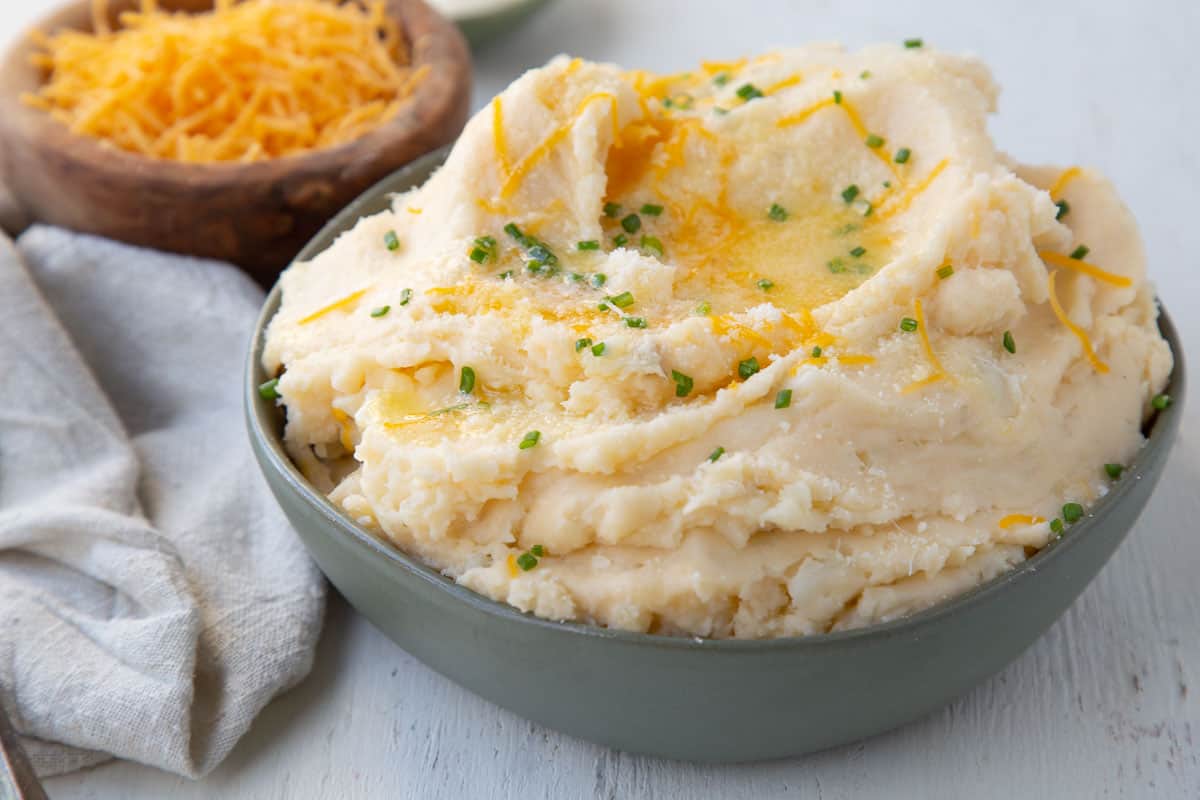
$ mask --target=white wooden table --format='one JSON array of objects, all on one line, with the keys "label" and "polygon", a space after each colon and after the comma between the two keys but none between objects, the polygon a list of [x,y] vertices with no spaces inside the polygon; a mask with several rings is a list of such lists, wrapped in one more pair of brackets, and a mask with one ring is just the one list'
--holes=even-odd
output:
[{"label": "white wooden table", "polygon": [[[223,766],[199,783],[138,766],[116,763],[48,782],[55,798],[586,798],[844,797],[997,798],[1200,797],[1200,399],[1194,398],[1166,475],[1136,530],[1089,590],[1053,629],[1009,669],[942,711],[893,733],[809,757],[765,764],[721,767],[668,762],[609,751],[536,726],[481,700],[418,664],[335,598],[313,674],[305,683],[270,706]],[[479,56],[477,108],[524,69],[561,51],[652,69],[681,70],[702,59],[753,53],[771,45],[838,39],[852,45],[917,36],[946,49],[977,52],[988,61],[1005,90],[992,130],[1003,148],[1025,161],[1093,164],[1113,177],[1141,221],[1154,276],[1194,356],[1200,347],[1200,223],[1195,214],[1200,183],[1200,61],[1193,55],[1200,28],[1200,5],[1191,0],[1094,0],[1072,11],[1051,0],[982,5],[955,0],[757,1],[561,0],[524,30]],[[54,1],[0,2],[0,39],[7,39]]]}]

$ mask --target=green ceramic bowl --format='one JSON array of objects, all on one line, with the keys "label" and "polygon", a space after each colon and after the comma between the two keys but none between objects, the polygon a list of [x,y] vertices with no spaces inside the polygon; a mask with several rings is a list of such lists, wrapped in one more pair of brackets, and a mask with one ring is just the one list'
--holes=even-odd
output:
[{"label": "green ceramic bowl", "polygon": [[[759,760],[802,754],[882,732],[937,709],[1009,664],[1058,619],[1099,571],[1132,527],[1160,476],[1179,425],[1184,392],[1184,361],[1176,333],[1165,312],[1159,322],[1176,358],[1169,390],[1175,402],[1148,424],[1148,442],[1110,493],[1062,538],[1011,571],[967,593],[901,620],[849,632],[762,641],[702,640],[630,633],[542,620],[477,595],[372,536],[316,491],[290,462],[281,443],[282,411],[255,390],[266,377],[259,363],[263,334],[280,301],[278,286],[268,298],[253,339],[246,375],[246,412],[251,442],[269,484],[318,565],[351,604],[393,640],[431,667],[483,697],[539,723],[613,748],[674,758],[716,762]],[[361,217],[387,208],[390,194],[419,185],[440,165],[444,152],[421,159],[382,182],[334,219],[298,258],[312,258]]]}]

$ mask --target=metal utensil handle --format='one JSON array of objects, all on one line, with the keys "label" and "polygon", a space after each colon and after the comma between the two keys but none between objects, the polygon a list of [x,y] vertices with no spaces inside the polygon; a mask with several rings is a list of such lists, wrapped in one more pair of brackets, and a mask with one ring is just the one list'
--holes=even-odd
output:
[{"label": "metal utensil handle", "polygon": [[47,796],[30,763],[18,741],[16,732],[0,704],[0,800],[47,800]]}]

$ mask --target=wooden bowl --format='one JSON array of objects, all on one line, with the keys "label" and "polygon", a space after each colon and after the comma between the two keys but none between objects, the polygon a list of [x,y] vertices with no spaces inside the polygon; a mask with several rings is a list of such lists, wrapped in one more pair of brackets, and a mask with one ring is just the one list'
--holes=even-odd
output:
[{"label": "wooden bowl", "polygon": [[[431,67],[398,116],[356,140],[333,148],[256,163],[187,164],[141,156],[73,132],[45,112],[22,104],[20,94],[38,89],[44,73],[30,62],[36,48],[26,36],[10,50],[0,66],[0,174],[26,218],[151,248],[235,262],[267,286],[328,219],[374,183],[415,158],[455,139],[468,117],[471,89],[471,66],[467,44],[458,29],[420,0],[387,0],[388,13],[399,20],[410,44],[414,65]],[[42,21],[36,29],[50,33],[63,28],[91,30],[90,0],[78,0]],[[196,12],[213,8],[213,0],[159,0],[163,9]],[[110,14],[115,27],[117,15],[136,6],[138,0],[112,0]]]}]

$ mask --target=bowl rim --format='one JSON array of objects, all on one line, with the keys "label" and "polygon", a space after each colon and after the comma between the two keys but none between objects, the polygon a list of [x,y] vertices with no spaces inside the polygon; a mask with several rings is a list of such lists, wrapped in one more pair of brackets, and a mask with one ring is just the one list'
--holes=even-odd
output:
[{"label": "bowl rim", "polygon": [[[0,140],[9,140],[9,148],[35,137],[43,141],[50,150],[101,175],[127,175],[132,171],[154,182],[212,189],[225,187],[232,183],[277,182],[281,172],[307,174],[354,171],[363,153],[384,149],[396,141],[422,136],[422,124],[405,111],[417,106],[431,110],[421,118],[442,118],[451,113],[455,92],[442,85],[448,81],[472,83],[468,46],[459,28],[422,0],[386,0],[386,14],[399,21],[409,41],[413,68],[429,65],[430,75],[418,83],[397,115],[360,136],[338,145],[249,163],[236,162],[190,163],[133,153],[94,137],[77,134],[42,110],[23,104],[20,95],[34,87],[25,78],[35,71],[28,59],[38,48],[31,35],[36,31],[81,30],[72,20],[88,15],[92,0],[72,0],[47,12],[14,38],[0,57]],[[455,63],[456,54],[464,56],[465,69]]]},{"label": "bowl rim", "polygon": [[[1156,300],[1158,328],[1171,349],[1174,365],[1164,392],[1172,398],[1167,408],[1156,412],[1142,425],[1146,440],[1107,493],[1085,510],[1085,517],[1026,560],[983,583],[906,616],[853,629],[824,633],[763,639],[712,638],[631,632],[580,622],[547,620],[477,593],[377,537],[356,522],[307,480],[287,455],[277,421],[277,406],[259,397],[258,386],[266,377],[260,362],[266,331],[281,302],[282,282],[277,282],[266,297],[253,331],[246,364],[244,403],[249,433],[261,446],[260,453],[291,490],[343,535],[398,568],[478,612],[503,622],[535,626],[555,633],[622,642],[632,645],[729,653],[743,653],[814,648],[904,636],[1006,591],[1009,587],[1044,567],[1051,559],[1065,558],[1142,479],[1157,448],[1169,445],[1177,430],[1186,394],[1186,366],[1179,334],[1164,306]],[[389,186],[403,173],[415,172],[445,157],[446,147],[417,160],[375,185],[327,223],[296,261],[314,257],[315,242],[346,230],[357,221],[360,204],[397,191]]]}]

